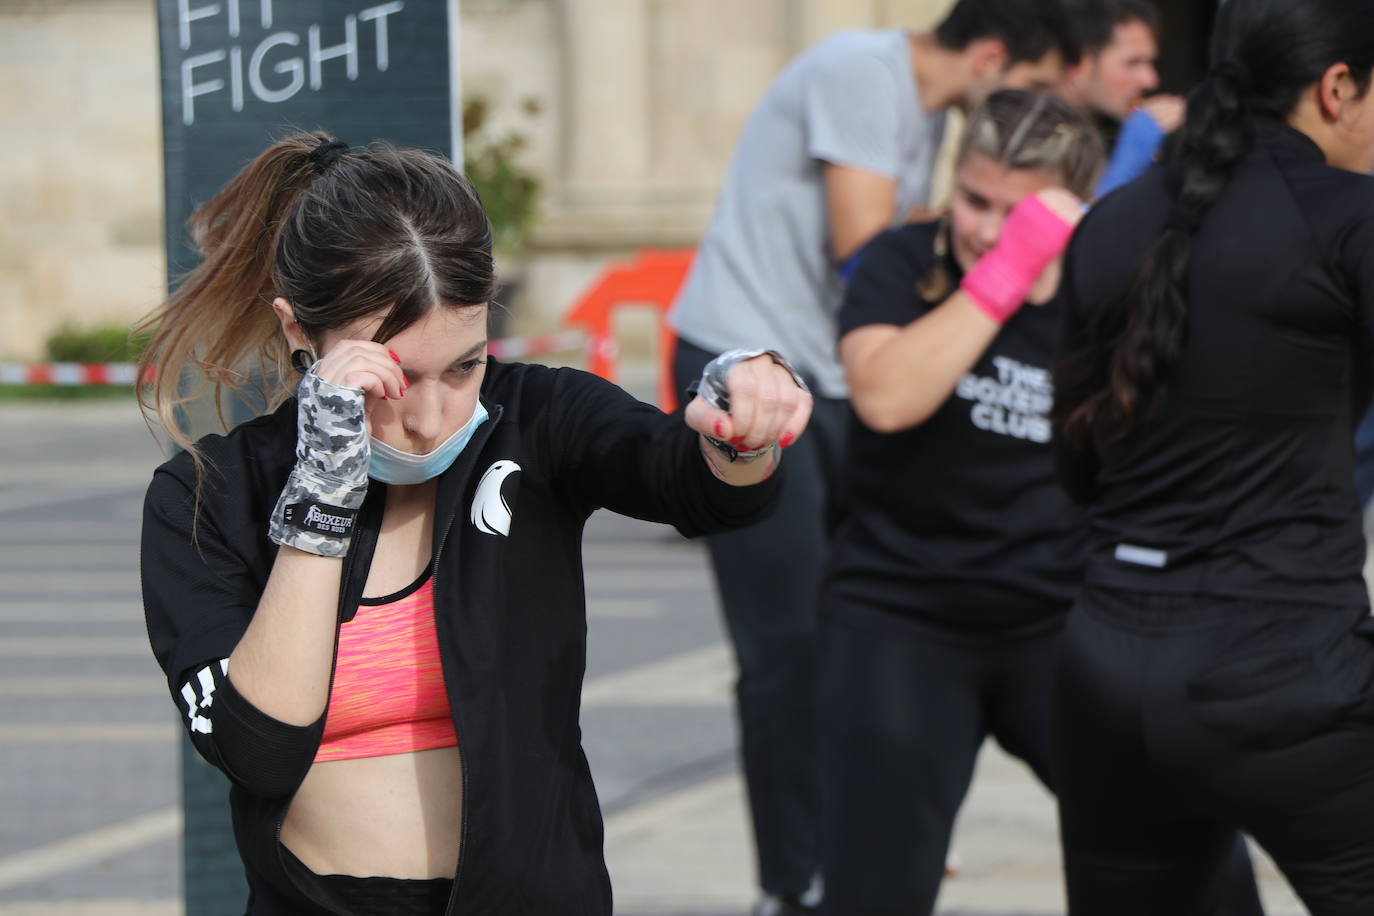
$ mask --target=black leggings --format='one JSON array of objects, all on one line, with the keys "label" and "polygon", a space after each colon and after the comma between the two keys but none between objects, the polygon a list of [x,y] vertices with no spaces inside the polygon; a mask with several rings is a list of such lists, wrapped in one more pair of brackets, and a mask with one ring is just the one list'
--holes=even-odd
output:
[{"label": "black leggings", "polygon": [[292,875],[299,886],[304,884],[313,888],[316,895],[329,903],[333,911],[347,913],[351,916],[442,916],[446,911],[455,881],[447,878],[423,879],[407,879],[387,877],[362,877],[335,874],[316,875],[286,847],[282,846],[282,857],[288,874]]},{"label": "black leggings", "polygon": [[[1018,636],[1001,633],[960,633],[875,611],[836,609],[822,620],[819,715],[823,825],[824,912],[837,916],[924,915],[933,911],[942,878],[953,823],[968,789],[978,750],[991,734],[1005,750],[1026,762],[1049,789],[1056,787],[1051,720],[1059,641],[1058,625]],[[1230,867],[1227,905],[1218,914],[1253,916],[1262,912],[1244,841],[1232,831],[1227,838]],[[1151,916],[1176,916],[1163,908]],[[1114,916],[1113,910],[1089,911]]]},{"label": "black leggings", "polygon": [[1073,916],[1193,916],[1210,913],[1220,894],[1222,870],[1236,829],[1246,830],[1271,854],[1313,916],[1366,916],[1374,912],[1374,647],[1367,609],[1139,594],[1095,588],[1086,590],[1069,619],[1061,646],[1061,674],[1056,695],[1056,758],[1070,909]]}]

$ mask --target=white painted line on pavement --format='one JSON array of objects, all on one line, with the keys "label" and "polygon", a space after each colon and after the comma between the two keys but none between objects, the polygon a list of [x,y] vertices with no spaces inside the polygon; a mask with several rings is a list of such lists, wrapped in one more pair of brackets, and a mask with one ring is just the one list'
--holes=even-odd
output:
[{"label": "white painted line on pavement", "polygon": [[585,562],[598,568],[649,564],[659,567],[675,567],[690,566],[700,571],[703,576],[710,577],[704,552],[704,545],[692,542],[671,543],[651,540],[628,543],[586,541],[583,547],[583,558]]},{"label": "white painted line on pavement", "polygon": [[[615,706],[669,708],[728,707],[736,671],[728,647],[719,643],[588,680],[583,689],[583,705],[588,708]],[[163,696],[167,689],[163,680],[155,674],[126,676],[22,676],[0,677],[0,697],[123,696]],[[128,742],[159,742],[172,740],[176,733],[175,725],[155,723],[53,723],[45,724],[0,724],[0,745],[17,743]],[[69,640],[51,638],[33,641],[53,644],[54,654]],[[138,643],[138,653],[148,651],[141,638],[128,638]],[[0,641],[0,657],[7,642],[23,642],[16,640]],[[109,643],[115,640],[91,641]]]},{"label": "white painted line on pavement", "polygon": [[589,619],[647,619],[662,616],[661,603],[655,599],[630,599],[594,598],[587,601],[587,611]]},{"label": "white painted line on pavement", "polygon": [[119,571],[79,569],[68,569],[58,574],[52,570],[34,569],[8,570],[0,571],[0,595],[11,595],[17,592],[29,593],[51,597],[67,595],[104,595],[109,593],[132,590],[136,593],[139,588],[138,568],[132,564],[127,569]]},{"label": "white painted line on pavement", "polygon": [[182,916],[185,908],[180,900],[157,900],[107,899],[70,901],[57,900],[15,901],[0,903],[0,916]]},{"label": "white painted line on pavement", "polygon": [[85,461],[60,461],[26,462],[20,465],[9,482],[26,487],[55,484],[59,491],[74,484],[82,486],[111,485],[142,491],[146,488],[159,461],[155,459],[129,457],[121,461],[106,462],[93,455]]},{"label": "white painted line on pavement", "polygon": [[84,500],[98,500],[120,495],[141,496],[143,487],[136,489],[126,486],[85,487],[57,492],[51,491],[32,491],[0,493],[0,513],[44,507]]},{"label": "white painted line on pavement", "polygon": [[101,543],[91,543],[78,539],[61,544],[25,543],[0,543],[0,566],[7,570],[46,570],[51,575],[53,570],[60,570],[63,575],[72,570],[98,570],[108,575],[136,575],[138,570],[139,531],[126,527],[119,547],[107,540]]},{"label": "white painted line on pavement", "polygon": [[0,677],[0,697],[71,696],[93,697],[163,695],[168,691],[167,682],[160,676],[151,674],[127,676],[71,675],[58,677],[40,676],[29,677],[21,676]]},{"label": "white painted line on pavement", "polygon": [[0,551],[6,552],[17,546],[35,544],[50,550],[66,549],[70,544],[85,545],[112,541],[125,542],[136,542],[139,536],[139,525],[122,522],[100,521],[89,522],[61,519],[43,520],[26,520],[23,526],[8,526],[0,530]]},{"label": "white painted line on pavement", "polygon": [[82,657],[147,656],[152,659],[150,646],[147,637],[110,637],[54,636],[50,637],[0,637],[0,657]]},{"label": "white painted line on pavement", "polygon": [[583,706],[715,707],[728,705],[736,672],[734,661],[727,646],[718,643],[707,647],[683,653],[611,674],[590,679],[584,684]]},{"label": "white painted line on pavement", "polygon": [[178,724],[169,723],[62,723],[0,724],[0,745],[29,744],[69,744],[84,743],[105,744],[128,743],[172,744],[180,731]]},{"label": "white painted line on pavement", "polygon": [[8,856],[0,859],[0,889],[6,889],[40,880],[166,839],[175,837],[181,829],[181,812],[176,805]]},{"label": "white painted line on pavement", "polygon": [[586,570],[586,583],[588,592],[635,590],[656,591],[696,591],[709,592],[711,588],[710,579],[697,569],[640,569],[610,570],[597,568]]},{"label": "white painted line on pavement", "polygon": [[90,622],[109,621],[143,624],[143,609],[136,598],[122,603],[112,603],[100,601],[88,601],[79,597],[59,598],[54,599],[26,600],[6,599],[0,603],[0,622],[70,622],[79,621]]}]

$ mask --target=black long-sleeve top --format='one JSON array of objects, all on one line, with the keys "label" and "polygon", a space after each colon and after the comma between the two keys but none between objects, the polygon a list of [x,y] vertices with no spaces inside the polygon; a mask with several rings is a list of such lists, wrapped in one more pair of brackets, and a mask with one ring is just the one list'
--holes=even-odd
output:
[{"label": "black long-sleeve top", "polygon": [[[1208,211],[1193,242],[1188,283],[1188,338],[1165,399],[1155,418],[1103,452],[1072,448],[1057,436],[1061,479],[1073,496],[1090,507],[1092,549],[1087,581],[1093,584],[1148,590],[1350,605],[1367,602],[1362,574],[1365,546],[1353,476],[1353,432],[1371,399],[1370,345],[1374,332],[1374,179],[1328,166],[1320,149],[1306,135],[1281,123],[1257,126],[1257,143],[1216,205]],[[1077,231],[1066,266],[1066,309],[1060,354],[1083,342],[1089,314],[1126,294],[1147,251],[1161,233],[1174,199],[1165,168],[1158,167],[1098,204]]]},{"label": "black long-sleeve top", "polygon": [[[874,432],[852,416],[843,481],[845,492],[831,544],[824,601],[828,611],[878,611],[960,631],[1022,633],[1059,625],[1079,586],[1086,542],[1082,512],[1067,499],[1056,482],[1048,412],[1053,398],[1049,374],[1062,305],[1057,297],[1044,305],[1024,307],[1010,319],[937,410],[917,427],[889,433]],[[937,252],[938,223],[913,224],[884,232],[865,247],[837,317],[841,336],[864,326],[906,327],[938,307],[964,276],[953,256]],[[937,267],[948,277],[947,289],[933,296],[923,292],[923,282]]]},{"label": "black long-sleeve top", "polygon": [[[733,487],[715,478],[701,457],[697,435],[683,423],[586,372],[490,361],[480,394],[491,416],[437,484],[433,586],[437,639],[464,770],[464,817],[452,911],[467,916],[605,916],[612,908],[603,854],[601,814],[580,742],[579,699],[585,664],[586,623],[581,548],[583,524],[596,507],[672,524],[689,536],[741,527],[761,520],[776,502],[781,474],[753,487]],[[149,639],[196,749],[229,777],[236,838],[252,891],[251,916],[341,912],[326,883],[299,880],[286,865],[278,835],[286,809],[314,759],[325,718],[301,728],[270,718],[237,693],[225,663],[251,621],[278,552],[267,536],[269,517],[295,460],[296,408],[293,400],[278,410],[199,443],[210,468],[198,497],[191,455],[182,453],[156,470],[145,503],[141,566]],[[386,487],[373,482],[340,578],[340,623],[356,612],[379,531]],[[507,524],[493,527],[487,514],[499,506]]]}]

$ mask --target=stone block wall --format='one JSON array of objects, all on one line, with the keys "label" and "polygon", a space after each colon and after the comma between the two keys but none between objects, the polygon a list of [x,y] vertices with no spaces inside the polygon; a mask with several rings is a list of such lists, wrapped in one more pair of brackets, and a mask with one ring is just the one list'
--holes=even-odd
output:
[{"label": "stone block wall", "polygon": [[156,28],[150,0],[7,0],[0,8],[0,169],[0,357],[37,358],[49,333],[64,320],[79,324],[124,323],[156,305],[164,286]]},{"label": "stone block wall", "polygon": [[[939,17],[951,0],[462,0],[461,65],[465,87],[491,99],[493,131],[519,130],[529,137],[527,160],[544,181],[540,226],[525,264],[511,329],[520,334],[551,330],[576,293],[605,262],[642,246],[690,247],[704,227],[739,131],[757,99],[791,56],[837,28],[904,25],[920,29]],[[0,0],[0,262],[0,358],[39,358],[45,338],[63,321],[83,325],[130,322],[158,303],[165,279],[161,232],[161,177],[156,26],[153,0]],[[540,112],[531,118],[522,108],[529,98]]]}]

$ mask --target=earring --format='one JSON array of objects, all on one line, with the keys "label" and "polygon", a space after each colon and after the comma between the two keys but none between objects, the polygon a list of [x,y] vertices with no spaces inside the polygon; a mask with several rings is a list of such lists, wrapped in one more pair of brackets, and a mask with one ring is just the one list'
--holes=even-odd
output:
[{"label": "earring", "polygon": [[301,374],[307,374],[316,360],[314,354],[307,350],[303,349],[297,349],[292,351],[290,359],[292,367]]}]

